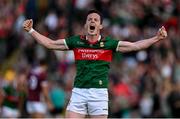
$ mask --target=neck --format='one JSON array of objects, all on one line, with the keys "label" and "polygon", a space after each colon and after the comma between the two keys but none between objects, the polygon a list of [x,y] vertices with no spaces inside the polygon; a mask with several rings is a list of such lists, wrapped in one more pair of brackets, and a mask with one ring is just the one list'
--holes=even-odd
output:
[{"label": "neck", "polygon": [[96,34],[98,35],[87,35],[87,40],[91,42],[93,42],[97,41],[100,35],[101,34]]}]

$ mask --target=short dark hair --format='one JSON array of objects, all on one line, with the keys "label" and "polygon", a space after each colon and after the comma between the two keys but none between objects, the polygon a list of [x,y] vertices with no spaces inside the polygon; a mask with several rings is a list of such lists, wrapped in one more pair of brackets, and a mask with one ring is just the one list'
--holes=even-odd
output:
[{"label": "short dark hair", "polygon": [[91,11],[90,9],[87,13],[87,17],[89,14],[95,13],[99,15],[100,17],[100,22],[102,25],[103,19],[103,15],[101,14],[102,13],[97,10],[93,9]]}]

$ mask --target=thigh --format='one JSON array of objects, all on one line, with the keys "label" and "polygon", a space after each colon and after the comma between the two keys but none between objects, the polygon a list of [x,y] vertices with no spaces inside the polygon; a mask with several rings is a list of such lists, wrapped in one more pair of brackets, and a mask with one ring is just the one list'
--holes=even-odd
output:
[{"label": "thigh", "polygon": [[91,118],[92,117],[99,117],[97,116],[107,117],[108,113],[108,101],[89,101],[88,104],[88,112]]},{"label": "thigh", "polygon": [[77,113],[72,111],[66,110],[66,113],[65,118],[84,118],[86,116],[83,114]]},{"label": "thigh", "polygon": [[32,111],[34,111],[33,108],[33,103],[32,103],[28,101],[26,103],[26,109],[28,113],[29,114],[35,113]]},{"label": "thigh", "polygon": [[107,89],[95,89],[93,88],[89,90],[88,101],[88,112],[90,116],[105,116],[103,115],[107,116],[108,114],[108,94]]},{"label": "thigh", "polygon": [[47,107],[45,103],[43,102],[35,102],[35,106],[34,104],[36,111],[36,113],[45,114],[47,113]]},{"label": "thigh", "polygon": [[108,117],[108,115],[91,115],[90,118],[91,118],[98,119],[96,118],[107,119]]},{"label": "thigh", "polygon": [[29,114],[36,113],[40,113],[45,114],[47,110],[47,109],[44,103],[40,102],[38,102],[28,101],[27,104],[27,110]]},{"label": "thigh", "polygon": [[19,111],[16,109],[14,109],[4,106],[2,108],[2,115],[1,116],[5,118],[9,118],[14,117],[15,118],[19,116]]},{"label": "thigh", "polygon": [[78,114],[83,115],[87,115],[87,100],[85,96],[84,97],[84,93],[85,95],[84,90],[78,90],[80,89],[76,90],[78,89],[75,90],[73,89],[71,97],[69,103],[67,107],[67,109],[66,109],[68,114],[66,115],[74,115]]}]

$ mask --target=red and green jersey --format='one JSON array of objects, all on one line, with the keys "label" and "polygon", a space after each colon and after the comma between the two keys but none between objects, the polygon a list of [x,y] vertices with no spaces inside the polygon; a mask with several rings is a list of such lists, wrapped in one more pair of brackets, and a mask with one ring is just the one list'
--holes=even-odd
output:
[{"label": "red and green jersey", "polygon": [[3,88],[5,95],[5,100],[3,101],[3,105],[7,107],[13,108],[13,109],[18,107],[19,92],[11,85],[8,85],[4,87]]},{"label": "red and green jersey", "polygon": [[75,61],[77,69],[77,72],[74,83],[74,87],[79,88],[107,88],[108,84],[108,73],[110,66],[109,66],[112,59],[112,53],[117,50],[116,49],[118,45],[118,40],[115,40],[109,37],[102,38],[100,39],[95,43],[89,43],[89,41],[85,39],[85,36],[75,36],[65,39],[65,42],[67,46],[69,49],[74,51]]}]

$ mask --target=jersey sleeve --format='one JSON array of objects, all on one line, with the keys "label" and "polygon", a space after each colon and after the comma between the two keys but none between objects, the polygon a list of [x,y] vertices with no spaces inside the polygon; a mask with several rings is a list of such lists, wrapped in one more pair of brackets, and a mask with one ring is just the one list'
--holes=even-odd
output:
[{"label": "jersey sleeve", "polygon": [[108,43],[110,47],[110,49],[114,51],[118,51],[118,47],[121,41],[114,39],[109,37],[108,39]]},{"label": "jersey sleeve", "polygon": [[73,36],[65,39],[65,45],[67,48],[71,50],[71,49],[75,48],[75,42],[77,38],[77,36]]}]

